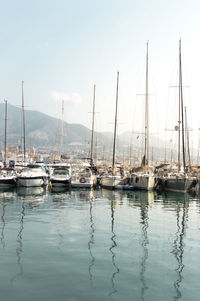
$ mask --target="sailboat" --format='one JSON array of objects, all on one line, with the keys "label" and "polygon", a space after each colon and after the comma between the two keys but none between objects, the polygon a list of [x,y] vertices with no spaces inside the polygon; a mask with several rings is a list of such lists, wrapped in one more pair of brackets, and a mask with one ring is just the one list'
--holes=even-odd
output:
[{"label": "sailboat", "polygon": [[60,187],[65,188],[70,186],[71,182],[71,165],[67,163],[61,162],[62,158],[62,150],[63,142],[64,122],[64,100],[62,100],[62,109],[61,128],[59,146],[59,153],[60,163],[56,163],[51,166],[52,174],[51,172],[50,178],[50,182],[52,187]]},{"label": "sailboat", "polygon": [[130,176],[130,184],[133,188],[134,189],[139,189],[150,190],[154,189],[155,183],[155,179],[154,174],[149,171],[149,120],[149,105],[148,100],[149,96],[148,89],[148,43],[147,41],[146,61],[146,82],[145,103],[145,147],[143,159],[141,168],[142,172],[132,172]]},{"label": "sailboat", "polygon": [[94,85],[93,100],[93,105],[92,120],[92,126],[91,139],[91,143],[90,158],[90,162],[91,168],[94,164],[93,157],[94,141],[94,125],[95,109],[95,101],[96,89],[96,85]]},{"label": "sailboat", "polygon": [[[182,76],[182,67],[181,46],[181,40],[179,40],[179,87],[178,85],[179,91],[179,115],[178,124],[179,125],[174,128],[178,131],[178,172],[174,173],[168,173],[168,175],[162,178],[161,179],[162,186],[165,191],[183,192],[184,193],[188,192],[192,187],[196,185],[195,177],[191,177],[187,174],[186,169],[185,148],[185,138],[184,117],[184,110],[183,97]],[[182,142],[182,165],[181,162],[181,140]]]},{"label": "sailboat", "polygon": [[82,166],[78,166],[78,168],[75,168],[72,172],[71,182],[71,186],[74,188],[93,188],[93,187],[96,183],[96,175],[94,174],[95,168],[93,159],[93,155],[94,135],[94,125],[95,105],[95,95],[96,87],[94,84],[93,101],[93,111],[92,124],[91,141],[90,160],[90,164],[84,164],[83,162]]},{"label": "sailboat", "polygon": [[113,148],[113,152],[112,169],[112,173],[107,175],[103,176],[101,180],[101,186],[104,188],[112,189],[119,188],[123,188],[123,184],[121,185],[123,178],[122,180],[121,175],[117,175],[116,170],[115,154],[116,148],[116,140],[117,122],[118,104],[118,96],[119,78],[119,72],[117,72],[117,80],[116,99],[116,103],[115,116],[114,133]]},{"label": "sailboat", "polygon": [[4,148],[4,168],[0,173],[0,188],[8,188],[16,186],[16,174],[11,170],[7,169],[7,119],[8,121],[7,112],[8,112],[7,107],[7,100],[5,100],[5,131]]}]

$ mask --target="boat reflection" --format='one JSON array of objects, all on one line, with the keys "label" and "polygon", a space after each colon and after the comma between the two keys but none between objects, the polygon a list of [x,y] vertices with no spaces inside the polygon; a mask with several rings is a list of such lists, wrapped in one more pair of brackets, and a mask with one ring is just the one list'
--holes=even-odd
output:
[{"label": "boat reflection", "polygon": [[18,187],[17,190],[17,194],[20,199],[21,197],[21,201],[25,203],[26,203],[27,206],[32,209],[33,208],[40,206],[45,200],[46,189],[43,187]]},{"label": "boat reflection", "polygon": [[44,187],[18,187],[17,190],[17,194],[20,196],[42,196],[46,194],[46,188]]},{"label": "boat reflection", "polygon": [[95,196],[95,191],[91,190],[81,189],[77,189],[79,190],[72,190],[71,192],[71,196],[74,202],[77,203],[85,202],[87,203],[89,202],[90,204],[90,200]]},{"label": "boat reflection", "polygon": [[1,188],[0,191],[0,202],[10,202],[15,200],[16,198],[16,189],[14,188]]},{"label": "boat reflection", "polygon": [[102,193],[101,197],[105,198],[112,201],[115,200],[115,205],[117,204],[116,200],[118,200],[118,203],[121,205],[123,205],[124,201],[125,196],[126,198],[126,194],[125,192],[120,190],[116,191],[115,189],[115,191],[107,189],[102,189]]},{"label": "boat reflection", "polygon": [[68,200],[71,200],[71,193],[69,190],[65,192],[61,192],[61,191],[57,193],[56,192],[52,193],[52,201],[54,204],[54,206],[56,202],[56,208],[61,208],[59,207],[65,206],[65,202]]},{"label": "boat reflection", "polygon": [[157,198],[157,194],[153,191],[132,191],[128,192],[127,193],[127,197],[129,206],[132,207],[141,207],[142,204],[146,204],[147,206],[152,207],[156,198]]},{"label": "boat reflection", "polygon": [[60,193],[69,192],[70,191],[68,187],[56,186],[52,186],[50,190],[52,194],[53,193]]}]

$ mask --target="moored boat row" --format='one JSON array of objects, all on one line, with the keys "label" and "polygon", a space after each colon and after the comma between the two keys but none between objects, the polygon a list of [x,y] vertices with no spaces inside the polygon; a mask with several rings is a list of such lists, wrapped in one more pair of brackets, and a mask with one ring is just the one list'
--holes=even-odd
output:
[{"label": "moored boat row", "polygon": [[152,171],[150,170],[145,172],[145,170],[136,171],[133,169],[128,170],[121,167],[118,167],[113,175],[111,168],[102,170],[97,167],[94,173],[90,165],[72,166],[69,164],[54,164],[47,166],[40,164],[28,164],[26,167],[13,169],[2,169],[0,173],[0,188],[7,188],[16,186],[21,187],[40,187],[49,185],[50,188],[89,188],[100,187],[108,189],[135,190],[143,190],[150,191],[152,190],[178,192],[186,193],[187,192],[196,192],[198,195],[200,184],[198,175],[177,172],[171,172],[170,166],[168,169],[158,171],[156,168]]}]

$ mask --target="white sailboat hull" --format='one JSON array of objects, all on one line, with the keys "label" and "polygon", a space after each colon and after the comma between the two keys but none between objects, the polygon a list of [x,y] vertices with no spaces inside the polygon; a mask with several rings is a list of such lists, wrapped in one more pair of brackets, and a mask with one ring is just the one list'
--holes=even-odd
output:
[{"label": "white sailboat hull", "polygon": [[121,179],[121,177],[117,176],[107,176],[103,177],[101,181],[101,185],[103,188],[114,189],[123,189],[123,185],[120,185]]},{"label": "white sailboat hull", "polygon": [[79,176],[73,177],[72,176],[71,183],[71,187],[74,188],[92,188],[94,184],[95,179],[92,174],[90,177]]},{"label": "white sailboat hull", "polygon": [[155,177],[153,175],[145,174],[134,174],[132,175],[131,176],[131,184],[134,188],[135,189],[148,190],[153,190],[155,186]]}]

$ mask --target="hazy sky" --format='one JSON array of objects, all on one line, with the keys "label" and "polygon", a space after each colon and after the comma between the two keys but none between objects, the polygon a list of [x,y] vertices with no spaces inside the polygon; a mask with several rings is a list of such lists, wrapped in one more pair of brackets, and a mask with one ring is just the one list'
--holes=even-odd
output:
[{"label": "hazy sky", "polygon": [[[21,101],[21,80],[24,80],[25,103],[27,108],[41,111],[56,117],[60,117],[61,105],[61,100],[65,99],[65,120],[70,123],[81,123],[91,128],[91,116],[88,112],[92,110],[93,85],[96,84],[96,110],[100,113],[96,114],[96,129],[100,131],[113,130],[116,82],[116,76],[118,69],[120,73],[119,94],[119,130],[122,132],[137,126],[143,119],[141,112],[137,113],[138,108],[143,102],[143,97],[135,95],[144,93],[146,41],[149,40],[150,93],[154,94],[150,98],[150,121],[153,131],[159,126],[160,131],[165,128],[166,119],[169,120],[170,113],[168,109],[170,84],[176,85],[176,71],[178,56],[178,42],[181,36],[182,42],[183,68],[184,84],[190,87],[184,89],[187,105],[190,109],[189,115],[193,122],[192,127],[196,129],[200,126],[199,102],[200,98],[199,82],[200,58],[200,0],[186,0],[56,0],[0,0],[0,96],[2,100],[6,98],[9,103],[18,105]],[[175,99],[171,99],[172,111],[177,105]]]}]

